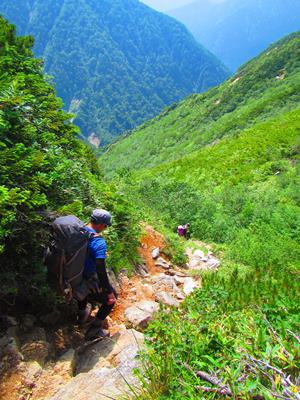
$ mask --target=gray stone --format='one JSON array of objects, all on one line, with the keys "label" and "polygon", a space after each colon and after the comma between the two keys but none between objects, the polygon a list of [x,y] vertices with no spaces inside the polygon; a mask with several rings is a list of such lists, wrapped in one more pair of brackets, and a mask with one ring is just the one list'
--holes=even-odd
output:
[{"label": "gray stone", "polygon": [[167,270],[171,268],[171,266],[166,260],[161,257],[159,257],[155,263],[155,266],[160,267],[164,268],[162,269],[167,269]]},{"label": "gray stone", "polygon": [[8,326],[18,326],[18,320],[17,322],[16,318],[10,316],[6,316],[4,317],[6,321]]},{"label": "gray stone", "polygon": [[195,289],[197,286],[195,281],[191,278],[185,278],[185,280],[183,288],[184,293],[187,295],[191,294]]},{"label": "gray stone", "polygon": [[67,352],[62,355],[56,363],[53,369],[53,372],[57,375],[63,377],[72,377],[76,366],[76,354],[74,349],[69,349]]},{"label": "gray stone", "polygon": [[140,276],[142,277],[146,277],[149,276],[149,272],[147,266],[144,264],[139,264],[135,266],[135,273]]},{"label": "gray stone", "polygon": [[207,266],[212,269],[218,269],[218,267],[219,267],[221,263],[217,258],[213,257],[212,257],[210,258],[209,258],[207,262]]},{"label": "gray stone", "polygon": [[165,291],[166,289],[170,289],[174,292],[176,293],[180,291],[179,290],[176,284],[174,277],[163,274],[162,276],[157,277],[156,282],[154,285],[154,288],[155,292],[161,291]]},{"label": "gray stone", "polygon": [[184,284],[185,282],[186,277],[179,277],[181,276],[174,275],[174,279],[177,284],[180,285]]},{"label": "gray stone", "polygon": [[115,399],[122,395],[129,394],[130,391],[126,382],[135,387],[139,384],[133,373],[133,369],[140,366],[138,357],[138,353],[143,343],[143,335],[137,331],[131,330],[126,330],[117,334],[111,338],[106,338],[92,346],[87,347],[86,351],[81,356],[82,363],[77,368],[78,375],[56,392],[54,396],[48,398],[48,400],[104,400],[108,398]]},{"label": "gray stone", "polygon": [[160,249],[158,248],[156,248],[152,250],[151,254],[153,259],[154,259],[158,258],[160,254]]},{"label": "gray stone", "polygon": [[125,310],[125,316],[127,320],[127,325],[132,326],[138,329],[144,329],[146,328],[154,313],[159,310],[159,306],[156,302],[150,301],[142,301],[131,307],[130,307]]},{"label": "gray stone", "polygon": [[184,300],[185,298],[185,296],[181,293],[176,293],[176,296],[178,300]]},{"label": "gray stone", "polygon": [[186,277],[188,276],[184,273],[183,272],[172,269],[170,269],[165,273],[172,276],[185,277]]},{"label": "gray stone", "polygon": [[195,250],[193,254],[193,257],[197,258],[202,259],[206,256],[205,255],[203,251],[198,249],[199,250]]},{"label": "gray stone", "polygon": [[12,366],[16,366],[19,362],[24,360],[24,357],[20,350],[20,348],[17,333],[17,328],[16,326],[12,326],[8,328],[6,337],[1,338],[0,353],[0,355],[2,359],[6,356],[8,357],[9,361]]},{"label": "gray stone", "polygon": [[166,292],[157,292],[155,296],[155,299],[159,302],[168,306],[179,308],[179,303],[170,293]]},{"label": "gray stone", "polygon": [[142,285],[141,285],[140,289],[145,296],[147,296],[152,297],[154,294],[154,290],[152,286],[153,285],[148,284],[144,284]]},{"label": "gray stone", "polygon": [[24,356],[25,361],[36,361],[43,365],[44,365],[47,358],[49,354],[50,346],[46,338],[46,334],[44,329],[39,327],[40,328],[36,328],[29,333],[23,336],[24,345],[21,347],[21,351]]}]

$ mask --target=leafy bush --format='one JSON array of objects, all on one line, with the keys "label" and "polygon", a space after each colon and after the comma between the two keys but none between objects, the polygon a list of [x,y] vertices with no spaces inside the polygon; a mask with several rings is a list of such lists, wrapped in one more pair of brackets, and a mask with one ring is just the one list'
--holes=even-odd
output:
[{"label": "leafy bush", "polygon": [[137,222],[134,216],[132,207],[123,196],[117,194],[115,187],[104,182],[102,175],[92,151],[76,138],[79,131],[70,121],[71,115],[65,114],[61,109],[62,103],[56,96],[52,87],[43,76],[41,61],[34,58],[30,49],[33,43],[32,37],[16,37],[14,27],[1,18],[0,23],[0,193],[0,240],[1,288],[0,299],[12,303],[17,294],[22,295],[28,303],[45,304],[39,300],[44,297],[46,288],[44,271],[41,265],[42,261],[43,246],[48,242],[46,214],[66,214],[73,213],[86,221],[94,207],[105,207],[112,212],[114,219],[114,226],[107,236],[110,250],[112,254],[111,261],[116,269],[129,265],[131,260],[135,257],[138,234]]}]

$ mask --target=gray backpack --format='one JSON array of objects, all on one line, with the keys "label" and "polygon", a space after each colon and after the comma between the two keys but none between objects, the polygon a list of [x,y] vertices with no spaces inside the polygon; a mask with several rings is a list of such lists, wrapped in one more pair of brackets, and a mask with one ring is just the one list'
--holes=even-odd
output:
[{"label": "gray backpack", "polygon": [[85,229],[85,225],[81,220],[74,216],[70,215],[71,216],[59,217],[51,224],[51,241],[50,245],[46,251],[44,262],[48,271],[48,278],[50,285],[69,300],[73,297],[74,289],[82,283],[84,266],[87,254],[89,240],[97,235]]}]

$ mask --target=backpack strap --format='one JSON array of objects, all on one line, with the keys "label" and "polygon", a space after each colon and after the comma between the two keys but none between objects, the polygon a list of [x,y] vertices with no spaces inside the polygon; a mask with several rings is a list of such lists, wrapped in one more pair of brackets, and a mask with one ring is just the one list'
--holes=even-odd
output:
[{"label": "backpack strap", "polygon": [[64,291],[64,278],[63,274],[64,266],[66,262],[66,258],[64,249],[63,248],[60,260],[59,269],[59,285],[62,291],[63,289]]}]

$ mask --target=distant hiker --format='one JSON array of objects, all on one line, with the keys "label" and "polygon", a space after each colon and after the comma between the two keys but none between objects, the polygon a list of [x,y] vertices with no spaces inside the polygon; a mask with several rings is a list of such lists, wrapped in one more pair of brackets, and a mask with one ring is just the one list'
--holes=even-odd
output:
[{"label": "distant hiker", "polygon": [[188,222],[187,224],[183,225],[179,225],[177,229],[177,232],[179,236],[184,237],[187,239],[190,237],[190,233],[188,232],[190,225]]},{"label": "distant hiker", "polygon": [[87,340],[92,340],[96,338],[109,336],[109,332],[103,329],[104,320],[111,312],[115,304],[117,296],[115,289],[110,284],[106,269],[106,243],[104,239],[100,234],[109,226],[111,226],[111,214],[105,210],[99,209],[95,209],[91,216],[90,223],[84,228],[95,236],[89,240],[88,247],[87,256],[83,273],[83,282],[75,291],[75,296],[78,300],[79,313],[78,314],[78,323],[83,324],[90,318],[91,308],[87,300],[95,301],[101,304],[95,319],[92,323],[85,335]]},{"label": "distant hiker", "polygon": [[105,257],[106,259],[106,243],[104,239],[100,234],[111,224],[111,214],[105,210],[97,209],[92,212],[89,224],[85,225],[81,220],[73,215],[56,218],[51,227],[51,242],[45,254],[45,264],[48,270],[48,276],[50,285],[63,295],[69,302],[73,298],[77,300],[79,308],[78,318],[78,322],[82,324],[88,321],[91,311],[91,307],[88,303],[88,300],[99,302],[101,306],[94,321],[86,333],[87,340],[99,337],[104,337],[109,335],[108,331],[103,330],[103,322],[111,311],[116,301],[117,294],[109,282],[106,270]]}]

